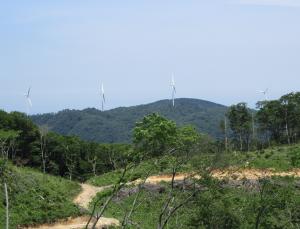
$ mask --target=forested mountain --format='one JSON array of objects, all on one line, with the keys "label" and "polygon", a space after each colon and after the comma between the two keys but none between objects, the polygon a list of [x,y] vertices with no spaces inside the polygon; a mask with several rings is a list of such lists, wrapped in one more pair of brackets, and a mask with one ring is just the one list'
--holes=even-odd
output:
[{"label": "forested mountain", "polygon": [[184,98],[175,100],[176,107],[172,107],[170,100],[163,100],[149,104],[130,107],[122,107],[102,112],[94,108],[90,108],[83,110],[64,110],[57,113],[51,113],[31,116],[32,121],[39,125],[46,125],[53,131],[65,135],[76,135],[85,140],[110,143],[130,142],[132,131],[136,122],[141,120],[145,115],[156,112],[164,116],[169,119],[174,120],[179,126],[190,124],[195,126],[200,132],[209,134],[214,137],[221,137],[221,132],[219,126],[221,120],[222,120],[227,109],[225,106],[207,101],[196,99],[189,99]]}]

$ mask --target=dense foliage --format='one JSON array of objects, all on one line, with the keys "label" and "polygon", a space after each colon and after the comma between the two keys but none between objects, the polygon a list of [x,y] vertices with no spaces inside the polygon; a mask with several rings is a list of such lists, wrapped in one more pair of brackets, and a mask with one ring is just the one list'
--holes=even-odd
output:
[{"label": "dense foliage", "polygon": [[[91,216],[95,212],[118,218],[125,227],[160,228],[300,228],[300,203],[299,180],[283,178],[253,179],[239,179],[233,176],[217,179],[211,174],[215,171],[222,172],[237,168],[271,171],[295,171],[300,165],[300,148],[297,144],[300,130],[300,93],[291,93],[276,100],[259,102],[256,111],[250,110],[244,102],[231,106],[225,115],[225,108],[210,104],[213,111],[217,106],[220,112],[218,116],[222,122],[220,131],[225,139],[215,140],[206,135],[199,133],[196,127],[175,122],[157,113],[152,113],[142,118],[135,117],[135,126],[130,127],[132,134],[131,144],[108,144],[85,141],[76,136],[62,135],[52,132],[51,126],[43,125],[37,126],[24,114],[16,112],[8,113],[0,110],[0,190],[7,186],[11,205],[10,216],[11,225],[51,222],[57,219],[79,214],[78,208],[71,203],[71,199],[79,191],[79,186],[70,180],[84,181],[88,179],[88,183],[98,186],[110,186],[105,192],[100,193],[91,206]],[[194,107],[199,101],[179,100],[173,113],[174,117],[179,114],[189,119]],[[171,182],[156,184],[135,183],[142,182],[149,176],[171,174]],[[5,195],[0,195],[0,221],[0,226],[4,226],[4,213],[6,204]],[[72,116],[64,116],[64,112],[56,114],[66,118],[64,123],[71,126],[81,122],[81,114],[72,121]],[[113,120],[110,112],[120,112],[119,108],[106,113],[91,109],[86,112]],[[11,163],[21,167],[28,166],[38,169],[45,174],[22,168],[14,167]],[[188,178],[183,181],[174,180],[176,175],[190,174]],[[175,110],[181,106],[191,112],[186,117],[185,111]],[[65,178],[53,178],[45,173],[56,175]],[[131,118],[122,120],[130,126]],[[185,101],[189,102],[191,110],[186,107]],[[51,121],[56,115],[49,115]],[[121,108],[128,111],[130,108]],[[63,180],[67,177],[70,181]],[[116,127],[111,123],[107,124]]]},{"label": "dense foliage", "polygon": [[0,228],[5,228],[5,198],[2,191],[4,182],[7,183],[10,208],[10,228],[17,228],[17,225],[29,225],[54,222],[58,219],[63,219],[72,216],[76,216],[80,214],[79,208],[71,202],[76,194],[80,191],[80,186],[77,184],[64,179],[42,174],[26,168],[17,168],[0,159],[1,176],[0,177]]},{"label": "dense foliage", "polygon": [[227,142],[227,138],[230,137],[231,143],[231,147],[242,151],[259,148],[269,147],[273,144],[288,144],[297,143],[300,135],[300,92],[295,93],[290,93],[281,97],[277,100],[263,101],[257,103],[257,111],[253,111],[247,107],[246,103],[241,103],[231,106],[226,114],[226,118],[228,121],[227,127],[222,121],[221,128],[225,137],[225,145]]},{"label": "dense foliage", "polygon": [[154,113],[157,113],[167,118],[176,122],[179,126],[186,125],[194,125],[199,132],[208,134],[214,137],[221,137],[222,133],[219,129],[218,124],[223,118],[227,108],[221,105],[206,101],[194,99],[176,99],[175,107],[172,107],[170,101],[164,100],[149,104],[130,107],[123,107],[102,112],[100,110],[92,109],[86,109],[81,111],[75,110],[66,110],[53,114],[32,115],[31,118],[37,125],[47,125],[51,130],[64,135],[75,135],[85,140],[110,143],[131,142],[132,138],[132,131],[135,127],[135,123],[142,120],[144,116]]},{"label": "dense foliage", "polygon": [[[172,193],[172,204],[171,209],[179,203],[184,202],[196,187],[197,191],[190,200],[180,208],[170,219],[167,224],[166,228],[277,228],[298,228],[300,225],[300,180],[292,178],[282,178],[276,177],[257,180],[218,180],[204,175],[201,180],[188,179],[184,181],[179,181],[174,183],[174,190]],[[169,197],[171,187],[169,183],[161,183],[144,185],[140,192],[135,186],[128,186],[122,189],[117,195],[112,202],[105,213],[106,217],[114,217],[123,222],[125,214],[135,209],[130,218],[130,223],[124,228],[156,228],[157,226],[160,213]],[[111,192],[108,190],[99,194],[95,199],[104,202]],[[191,171],[196,171],[200,163],[194,163],[194,167],[190,167]],[[198,159],[194,156],[193,161],[199,160],[203,161],[204,157]],[[168,173],[172,167],[168,165],[169,171],[164,171],[164,173]],[[148,171],[145,165],[144,174]],[[267,164],[272,166],[272,160],[268,159],[271,163]],[[93,177],[94,185],[97,180]],[[97,179],[102,180],[102,175]],[[286,161],[283,157],[281,161]],[[117,181],[113,179],[110,181]]]},{"label": "dense foliage", "polygon": [[131,146],[124,144],[101,144],[84,141],[74,136],[63,136],[49,131],[45,131],[46,128],[42,128],[37,126],[23,114],[15,112],[11,113],[0,111],[0,155],[2,158],[9,159],[18,165],[24,165],[40,169],[41,171],[72,179],[83,180],[91,176],[117,169],[123,159],[123,155],[126,155]]}]

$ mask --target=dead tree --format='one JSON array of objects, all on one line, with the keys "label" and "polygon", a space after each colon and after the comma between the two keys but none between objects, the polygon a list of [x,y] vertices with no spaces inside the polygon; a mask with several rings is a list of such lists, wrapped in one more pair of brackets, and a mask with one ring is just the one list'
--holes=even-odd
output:
[{"label": "dead tree", "polygon": [[48,156],[47,153],[47,138],[48,130],[47,126],[42,126],[39,128],[40,138],[40,150],[41,154],[42,168],[44,175],[46,172],[46,164]]},{"label": "dead tree", "polygon": [[92,212],[88,221],[85,228],[88,229],[89,226],[93,218],[96,220],[93,223],[92,228],[95,229],[98,222],[103,215],[108,206],[111,202],[112,200],[118,192],[125,184],[124,180],[127,170],[128,172],[129,167],[126,165],[118,181],[114,186],[110,196],[108,197],[102,207],[99,212],[96,213],[96,210],[101,201],[101,199],[99,199],[94,203]]},{"label": "dead tree", "polygon": [[176,197],[174,193],[175,189],[174,184],[175,178],[177,171],[177,167],[174,167],[172,173],[171,188],[169,192],[168,196],[163,206],[159,215],[157,226],[157,229],[164,229],[171,218],[176,212],[186,204],[195,196],[198,191],[195,187],[195,185],[194,184],[194,189],[191,194],[178,203],[173,206],[170,205],[175,202]]},{"label": "dead tree", "polygon": [[69,176],[69,180],[72,180],[73,176],[73,173],[76,167],[76,153],[74,151],[70,150],[68,145],[66,146],[64,146],[65,153],[66,165],[66,166],[68,170]]},{"label": "dead tree", "polygon": [[[0,147],[1,155],[3,159],[8,160],[9,158],[9,154],[11,151],[11,155],[14,155],[17,149],[17,142],[16,140],[19,135],[19,131],[4,131],[0,130]],[[12,157],[13,159],[13,156]]]},{"label": "dead tree", "polygon": [[225,149],[226,153],[228,150],[228,136],[227,131],[228,133],[227,128],[227,119],[225,115],[224,122],[224,136],[225,140],[224,138]]},{"label": "dead tree", "polygon": [[95,156],[91,158],[89,156],[88,158],[88,162],[91,164],[92,168],[92,169],[94,176],[96,176],[96,172],[97,162],[97,157],[95,154]]},{"label": "dead tree", "polygon": [[138,205],[138,200],[141,194],[142,188],[143,186],[146,182],[152,169],[150,169],[146,174],[146,175],[142,183],[138,184],[138,191],[136,195],[130,210],[129,213],[125,212],[125,214],[123,218],[122,225],[122,229],[125,229],[128,224],[130,224],[138,228],[139,228],[139,225],[136,224],[131,221],[130,219],[132,215],[136,210]]},{"label": "dead tree", "polygon": [[6,229],[9,229],[9,203],[8,194],[7,185],[5,182],[4,185],[5,198],[6,202]]},{"label": "dead tree", "polygon": [[6,139],[0,139],[0,143],[1,157],[4,159],[8,159],[9,146],[8,148],[7,144],[7,140],[9,139],[4,138]]}]

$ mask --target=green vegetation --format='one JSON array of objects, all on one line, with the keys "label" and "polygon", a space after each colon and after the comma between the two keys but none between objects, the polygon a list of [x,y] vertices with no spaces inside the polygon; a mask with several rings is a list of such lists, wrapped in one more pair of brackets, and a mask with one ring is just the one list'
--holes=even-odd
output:
[{"label": "green vegetation", "polygon": [[230,107],[226,115],[229,120],[229,126],[231,130],[231,133],[225,133],[225,137],[230,134],[231,138],[232,147],[241,151],[249,151],[249,149],[262,148],[269,147],[273,145],[288,144],[297,143],[300,132],[300,92],[292,93],[282,96],[279,100],[264,101],[258,102],[257,105],[258,111],[254,115],[244,102]]},{"label": "green vegetation", "polygon": [[286,171],[291,170],[297,168],[299,168],[298,164],[300,160],[299,154],[300,152],[300,145],[289,146],[282,146],[274,147],[257,151],[248,153],[246,158],[250,161],[249,166],[255,168],[265,169],[270,168],[274,169],[277,171]]},{"label": "green vegetation", "polygon": [[0,191],[1,189],[0,202],[1,203],[0,208],[0,228],[4,228],[5,224],[5,201],[3,193],[3,181],[7,182],[10,209],[9,207],[10,223],[10,228],[15,228],[19,225],[30,225],[53,222],[59,219],[63,219],[72,216],[76,216],[80,214],[79,208],[72,203],[72,199],[80,192],[80,186],[73,182],[68,181],[64,179],[42,174],[33,170],[26,168],[17,168],[8,164],[2,160],[0,160],[1,174]]},{"label": "green vegetation", "polygon": [[[126,182],[130,182],[139,179],[143,179],[147,175],[159,175],[170,174],[172,171],[172,162],[176,159],[173,157],[159,157],[161,158],[145,160],[128,170],[125,176]],[[122,173],[122,169],[118,169],[101,175],[90,178],[87,182],[93,185],[98,186],[106,186],[111,185],[116,183],[120,177]],[[181,166],[178,172],[191,172],[192,170],[191,165],[188,161]]]},{"label": "green vegetation", "polygon": [[157,113],[167,118],[176,122],[178,126],[189,125],[194,125],[199,132],[208,134],[214,137],[221,137],[222,133],[219,129],[219,122],[223,119],[224,115],[227,110],[227,107],[221,105],[206,101],[194,99],[176,99],[176,107],[172,108],[170,100],[164,100],[149,104],[130,107],[124,107],[102,112],[100,110],[92,109],[86,109],[81,111],[75,110],[66,110],[53,114],[34,115],[30,117],[37,125],[47,125],[53,131],[65,135],[75,135],[85,140],[92,141],[110,143],[119,143],[124,142],[129,143],[132,139],[132,131],[135,127],[135,123],[142,120],[143,117],[153,113]]},{"label": "green vegetation", "polygon": [[23,114],[17,112],[7,113],[0,110],[0,156],[13,162],[18,165],[29,166],[39,169],[45,173],[66,177],[70,179],[83,180],[95,175],[111,171],[118,168],[124,157],[130,149],[130,145],[122,144],[101,144],[83,141],[74,136],[62,136],[47,130],[46,126],[40,127],[37,126]]},{"label": "green vegetation", "polygon": [[[221,224],[223,228],[256,228],[256,223],[261,228],[298,228],[300,225],[299,218],[300,220],[300,191],[293,185],[296,181],[291,178],[278,178],[270,180],[262,180],[249,186],[243,185],[233,188],[231,184],[224,184],[219,181],[208,178],[197,182],[201,187],[195,197],[173,215],[167,225],[170,228],[219,228]],[[128,196],[116,198],[108,208],[104,216],[117,218],[122,222],[125,213],[131,210],[137,195],[140,195],[138,199],[138,206],[131,216],[131,224],[125,228],[135,228],[138,226],[145,229],[156,228],[158,221],[160,211],[168,198],[169,188],[168,184],[156,185],[164,191],[157,192],[144,189],[140,194],[134,193]],[[174,204],[184,201],[189,194],[191,190],[184,190],[179,184],[174,194]],[[109,190],[99,194],[96,198],[105,200],[110,194]],[[130,190],[130,187],[126,189]]]},{"label": "green vegetation", "polygon": [[[183,125],[192,115],[195,107],[202,108],[203,103],[196,100],[178,100],[176,109],[166,105],[161,111],[170,111],[171,120],[156,113],[152,113],[142,118],[138,116],[149,109],[153,111],[160,102],[135,108],[122,108],[100,113],[99,118],[106,117],[112,121],[107,123],[112,128],[116,128],[115,121],[119,116],[116,114],[124,109],[126,115],[121,119],[127,125],[124,133],[119,128],[117,138],[124,134],[132,137],[130,144],[108,144],[84,141],[75,136],[63,136],[51,131],[51,126],[37,126],[24,114],[16,112],[8,113],[0,110],[0,201],[1,227],[5,227],[6,185],[8,188],[10,225],[38,224],[80,214],[79,209],[72,203],[72,199],[79,190],[79,185],[71,181],[85,181],[96,186],[111,186],[108,190],[99,194],[91,206],[91,215],[96,216],[95,222],[103,215],[117,217],[123,224],[124,228],[146,227],[162,229],[169,227],[174,228],[221,228],[261,228],[299,228],[300,216],[299,180],[291,178],[277,178],[257,180],[254,175],[244,178],[231,176],[222,180],[214,180],[212,175],[223,169],[258,169],[280,171],[300,170],[300,147],[298,140],[300,133],[300,93],[291,93],[277,100],[259,102],[257,111],[251,111],[244,102],[231,106],[225,115],[226,108],[205,102],[206,107],[221,109],[218,114],[221,132],[224,138],[217,140],[198,132],[199,126]],[[127,182],[136,181],[143,182],[148,176],[168,174],[171,182],[159,184],[134,183],[130,186]],[[65,124],[70,126],[81,121],[81,114],[75,119],[65,113],[73,114],[73,110],[56,114],[65,118]],[[202,179],[189,178],[184,181],[178,181],[172,178],[181,173],[192,174]],[[91,113],[96,116],[100,112],[90,109],[82,112]],[[185,117],[183,123],[176,120],[177,115]],[[25,166],[40,170],[42,174],[24,167]],[[52,177],[46,174],[56,175],[61,178]],[[133,121],[137,124],[130,126]],[[141,108],[140,112],[134,113]]]}]

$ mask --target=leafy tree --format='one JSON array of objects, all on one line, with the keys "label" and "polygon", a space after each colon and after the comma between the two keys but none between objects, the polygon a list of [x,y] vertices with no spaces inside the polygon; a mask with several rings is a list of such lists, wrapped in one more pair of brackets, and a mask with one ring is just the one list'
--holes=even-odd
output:
[{"label": "leafy tree", "polygon": [[249,139],[251,131],[251,123],[252,117],[246,104],[247,103],[239,103],[239,104],[231,106],[227,114],[229,121],[230,127],[235,137],[239,143],[240,145],[240,150],[243,151],[244,149],[244,142],[245,142],[249,145]]},{"label": "leafy tree", "polygon": [[134,129],[134,134],[133,141],[137,149],[143,153],[144,153],[144,156],[150,156],[150,157],[162,155],[164,153],[171,147],[175,146],[177,133],[177,130],[175,122],[169,120],[155,113],[144,117],[142,121],[137,123]]},{"label": "leafy tree", "polygon": [[282,117],[284,125],[284,129],[288,145],[289,144],[291,144],[292,140],[296,141],[297,137],[297,133],[299,133],[300,123],[300,93],[290,93],[286,95],[285,95],[280,98],[281,105],[283,110],[283,117]]},{"label": "leafy tree", "polygon": [[1,130],[0,128],[0,150],[2,158],[8,159],[9,157],[10,152],[11,154],[11,158],[13,158],[16,151],[16,139],[18,138],[19,134],[19,132],[18,131],[8,130]]},{"label": "leafy tree", "polygon": [[176,144],[179,154],[185,154],[188,159],[191,156],[196,153],[205,152],[209,152],[210,150],[209,148],[213,145],[213,141],[212,140],[209,136],[202,134],[201,134],[197,131],[195,127],[191,126],[184,126],[182,127],[177,129],[177,133]]},{"label": "leafy tree", "polygon": [[69,136],[64,138],[63,146],[64,152],[65,165],[66,165],[68,171],[69,179],[72,180],[78,164],[80,152],[80,140],[76,137],[69,137]]}]

